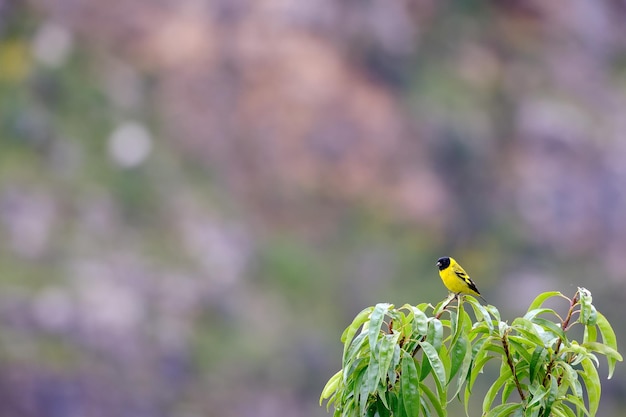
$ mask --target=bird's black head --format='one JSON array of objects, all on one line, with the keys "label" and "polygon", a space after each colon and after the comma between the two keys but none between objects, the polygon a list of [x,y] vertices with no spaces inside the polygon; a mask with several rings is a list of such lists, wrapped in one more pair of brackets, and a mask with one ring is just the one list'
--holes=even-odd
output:
[{"label": "bird's black head", "polygon": [[439,258],[436,264],[437,267],[438,265],[439,270],[443,270],[447,268],[450,264],[450,258],[448,257],[442,257],[440,258]]}]

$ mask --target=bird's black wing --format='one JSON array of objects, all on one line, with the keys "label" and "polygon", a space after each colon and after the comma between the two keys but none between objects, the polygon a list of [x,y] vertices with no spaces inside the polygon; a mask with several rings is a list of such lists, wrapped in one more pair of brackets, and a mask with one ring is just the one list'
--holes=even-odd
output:
[{"label": "bird's black wing", "polygon": [[479,294],[481,294],[480,293],[476,286],[469,276],[468,274],[463,271],[459,271],[455,270],[455,274],[467,284],[469,288]]}]

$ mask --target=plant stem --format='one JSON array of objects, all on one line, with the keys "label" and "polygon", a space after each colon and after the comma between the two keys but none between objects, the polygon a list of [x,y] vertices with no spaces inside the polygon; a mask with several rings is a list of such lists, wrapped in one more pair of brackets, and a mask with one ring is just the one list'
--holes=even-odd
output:
[{"label": "plant stem", "polygon": [[508,330],[503,336],[501,340],[504,349],[506,354],[507,363],[512,373],[515,384],[518,392],[522,401],[525,401],[526,397],[522,389],[516,373],[515,366],[512,359],[510,352],[507,336]]},{"label": "plant stem", "polygon": [[[548,378],[551,373],[554,366],[560,350],[562,343],[562,339],[559,337],[556,344],[553,356],[551,360],[546,369],[546,373],[543,380],[542,384],[545,388],[548,381]],[[571,299],[569,309],[566,317],[561,323],[561,328],[564,332],[567,330],[570,321],[574,312],[574,308],[577,304],[579,300],[579,294],[577,291],[573,298]]]}]

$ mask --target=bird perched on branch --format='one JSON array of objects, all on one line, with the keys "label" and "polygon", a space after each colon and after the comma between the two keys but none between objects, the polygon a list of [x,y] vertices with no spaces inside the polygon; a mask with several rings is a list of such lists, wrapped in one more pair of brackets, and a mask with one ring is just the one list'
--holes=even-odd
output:
[{"label": "bird perched on branch", "polygon": [[439,268],[439,274],[445,286],[457,296],[460,294],[468,294],[480,297],[485,302],[487,302],[480,293],[475,284],[463,268],[452,257],[440,257],[435,265]]}]

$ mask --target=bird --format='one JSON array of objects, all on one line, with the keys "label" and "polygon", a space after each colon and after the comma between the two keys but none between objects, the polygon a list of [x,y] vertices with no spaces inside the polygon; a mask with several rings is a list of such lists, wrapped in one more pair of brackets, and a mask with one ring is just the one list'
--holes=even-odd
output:
[{"label": "bird", "polygon": [[439,274],[443,282],[447,289],[454,293],[456,297],[461,294],[468,294],[480,297],[485,302],[487,302],[483,296],[480,293],[475,284],[466,272],[456,260],[450,257],[440,257],[436,264],[439,270]]}]

